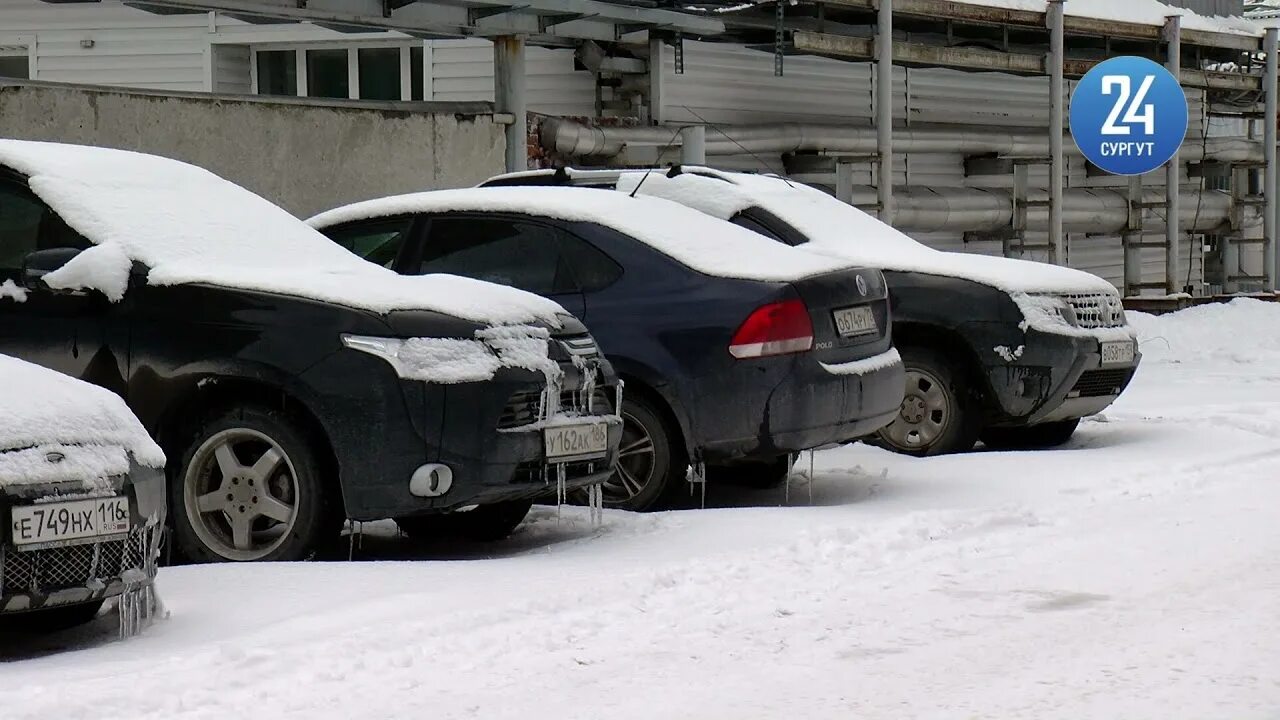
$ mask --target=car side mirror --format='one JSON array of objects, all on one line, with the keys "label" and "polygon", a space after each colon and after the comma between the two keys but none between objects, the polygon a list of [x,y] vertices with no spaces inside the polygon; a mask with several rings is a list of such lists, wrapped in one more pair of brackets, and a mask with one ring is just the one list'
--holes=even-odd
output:
[{"label": "car side mirror", "polygon": [[52,248],[32,252],[24,257],[21,269],[21,280],[24,287],[28,289],[47,289],[42,277],[63,267],[80,253],[81,249],[71,248]]}]

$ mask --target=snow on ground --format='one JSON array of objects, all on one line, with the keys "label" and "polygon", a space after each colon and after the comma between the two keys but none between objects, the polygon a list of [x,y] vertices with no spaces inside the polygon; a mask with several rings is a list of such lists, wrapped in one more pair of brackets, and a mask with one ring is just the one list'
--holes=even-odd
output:
[{"label": "snow on ground", "polygon": [[371,562],[166,568],[159,585],[172,616],[130,642],[113,641],[107,620],[79,635],[0,646],[0,712],[6,720],[104,718],[699,718],[1280,718],[1280,522],[1280,306],[1239,301],[1160,318],[1134,317],[1147,358],[1133,387],[1107,415],[1086,423],[1069,446],[1055,452],[988,453],[917,461],[859,445],[817,454],[812,505],[802,476],[786,491],[711,487],[707,508],[641,516],[609,511],[600,530],[586,523],[587,510],[543,508],[510,540],[493,546],[413,546],[377,527],[357,553]]}]

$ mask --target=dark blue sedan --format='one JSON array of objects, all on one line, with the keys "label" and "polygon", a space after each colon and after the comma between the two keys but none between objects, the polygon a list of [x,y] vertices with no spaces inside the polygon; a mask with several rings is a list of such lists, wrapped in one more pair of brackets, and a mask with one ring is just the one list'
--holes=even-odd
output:
[{"label": "dark blue sedan", "polygon": [[[578,188],[512,187],[427,192],[362,202],[323,213],[308,221],[338,243],[369,260],[408,274],[449,273],[507,284],[552,298],[586,322],[625,383],[623,406],[624,434],[618,470],[605,488],[606,505],[639,510],[654,508],[682,487],[692,464],[691,482],[727,477],[761,486],[783,481],[800,451],[845,442],[871,434],[895,418],[903,397],[903,367],[890,338],[889,306],[883,277],[878,270],[849,268],[847,262],[803,252],[665,200]],[[512,397],[508,410],[515,422],[535,411],[540,397]]]}]

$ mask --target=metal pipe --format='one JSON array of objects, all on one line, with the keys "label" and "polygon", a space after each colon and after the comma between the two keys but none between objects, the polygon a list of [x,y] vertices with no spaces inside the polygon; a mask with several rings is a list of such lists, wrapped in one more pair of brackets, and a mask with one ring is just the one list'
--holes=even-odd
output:
[{"label": "metal pipe", "polygon": [[[778,123],[762,125],[719,126],[706,141],[706,153],[710,157],[805,152],[870,156],[878,150],[878,129],[866,127],[817,124]],[[893,134],[894,151],[904,153],[980,155],[995,154],[1005,157],[1043,158],[1049,155],[1049,140],[1044,134],[1018,133],[996,129],[896,128]],[[627,146],[664,147],[672,144],[675,129],[668,127],[592,127],[571,119],[548,117],[541,122],[541,143],[558,154],[573,157],[611,158],[620,154]],[[1194,162],[1206,159],[1227,162],[1262,162],[1262,143],[1242,138],[1209,137],[1206,143],[1191,143],[1183,149],[1183,159]],[[1074,142],[1064,136],[1064,152],[1077,157],[1080,153]]]},{"label": "metal pipe", "polygon": [[[899,186],[895,192],[897,228],[907,232],[996,232],[1009,229],[1015,210],[1014,192],[1006,189],[944,188],[917,186]],[[1115,235],[1134,227],[1142,228],[1134,234],[1160,232],[1166,225],[1163,213],[1164,188],[1146,187],[1136,191],[1141,217],[1131,218],[1130,189],[1068,188],[1064,190],[1062,207],[1064,231]],[[1230,194],[1222,191],[1183,191],[1181,225],[1194,232],[1216,232],[1230,223],[1235,204]],[[1034,188],[1027,191],[1026,230],[1045,231],[1049,226],[1049,213],[1045,206],[1049,191],[1044,188]],[[869,212],[877,206],[878,189],[865,184],[849,188],[851,203]],[[1245,227],[1256,227],[1262,223],[1261,209],[1253,204],[1238,208]]]},{"label": "metal pipe", "polygon": [[1280,228],[1280,202],[1277,197],[1277,192],[1280,187],[1280,168],[1277,164],[1277,142],[1278,98],[1280,78],[1280,62],[1277,57],[1280,52],[1280,28],[1272,27],[1267,29],[1265,37],[1266,67],[1264,79],[1265,107],[1263,150],[1265,163],[1264,176],[1266,209],[1264,218],[1265,258],[1265,273],[1267,277],[1267,288],[1273,291],[1277,289],[1277,232]]},{"label": "metal pipe", "polygon": [[507,35],[493,38],[495,98],[495,112],[511,114],[515,121],[505,127],[505,165],[508,172],[528,170],[528,137],[525,60],[525,40],[523,36]]},{"label": "metal pipe", "polygon": [[[1171,294],[1181,292],[1184,284],[1181,271],[1180,254],[1181,240],[1179,207],[1181,178],[1181,161],[1179,153],[1176,151],[1166,167],[1166,216],[1169,220],[1166,224],[1166,291]],[[1174,78],[1181,78],[1181,15],[1173,15],[1166,18],[1167,68]]]},{"label": "metal pipe", "polygon": [[1049,131],[1050,153],[1049,240],[1049,262],[1056,264],[1067,264],[1063,224],[1063,199],[1065,172],[1065,162],[1063,142],[1064,122],[1064,0],[1050,0],[1046,16],[1050,32],[1050,49],[1047,61],[1050,77],[1050,124]]},{"label": "metal pipe", "polygon": [[892,225],[894,217],[893,185],[894,181],[893,106],[893,0],[880,0],[877,19],[876,74],[875,102],[876,108],[877,151],[879,158],[878,196],[880,221]]},{"label": "metal pipe", "polygon": [[681,163],[685,165],[706,165],[706,127],[701,125],[683,127],[680,132],[681,140]]}]

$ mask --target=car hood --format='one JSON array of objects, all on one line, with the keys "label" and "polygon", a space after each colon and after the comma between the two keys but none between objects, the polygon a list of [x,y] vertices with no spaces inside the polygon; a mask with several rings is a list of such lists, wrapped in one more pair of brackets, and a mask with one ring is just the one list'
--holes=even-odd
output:
[{"label": "car hood", "polygon": [[6,389],[0,396],[0,486],[48,481],[52,476],[63,477],[71,469],[77,474],[104,477],[128,471],[130,455],[140,465],[161,469],[165,463],[165,456],[121,398],[107,390],[14,358],[0,355],[0,382]]}]

